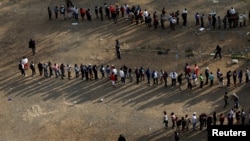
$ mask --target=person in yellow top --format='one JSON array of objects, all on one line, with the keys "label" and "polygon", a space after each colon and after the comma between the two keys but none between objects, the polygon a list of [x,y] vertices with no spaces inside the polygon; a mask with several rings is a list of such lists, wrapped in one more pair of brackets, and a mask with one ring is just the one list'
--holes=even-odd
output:
[{"label": "person in yellow top", "polygon": [[199,77],[200,83],[200,88],[203,88],[203,85],[204,79],[201,73]]}]

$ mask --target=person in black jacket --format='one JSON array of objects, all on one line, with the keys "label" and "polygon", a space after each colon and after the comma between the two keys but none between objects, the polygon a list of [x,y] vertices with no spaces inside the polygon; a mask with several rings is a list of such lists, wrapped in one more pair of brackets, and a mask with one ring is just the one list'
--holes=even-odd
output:
[{"label": "person in black jacket", "polygon": [[126,137],[125,139],[124,135],[121,134],[120,136],[119,134],[118,141],[126,141]]},{"label": "person in black jacket", "polygon": [[221,48],[218,44],[216,47],[216,52],[214,58],[215,60],[217,56],[218,54],[221,60]]}]

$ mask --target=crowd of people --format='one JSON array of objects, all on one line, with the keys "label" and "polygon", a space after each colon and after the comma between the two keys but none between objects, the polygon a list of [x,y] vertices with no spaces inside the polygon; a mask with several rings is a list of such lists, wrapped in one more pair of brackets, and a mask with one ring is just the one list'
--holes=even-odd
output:
[{"label": "crowd of people", "polygon": [[[178,10],[170,12],[169,11],[167,15],[167,11],[164,6],[159,14],[157,11],[149,12],[146,8],[144,9],[139,5],[134,5],[130,6],[125,3],[124,5],[114,4],[109,4],[105,3],[100,6],[95,6],[92,11],[90,8],[82,8],[84,7],[79,8],[72,4],[66,8],[62,4],[60,7],[56,6],[52,9],[53,8],[48,7],[48,11],[49,19],[52,19],[52,13],[54,13],[54,19],[58,19],[59,13],[64,21],[65,19],[65,14],[68,13],[68,18],[79,22],[79,16],[83,22],[86,18],[88,21],[92,21],[94,15],[96,19],[100,19],[101,21],[108,20],[113,20],[116,24],[119,18],[124,18],[130,21],[132,25],[135,22],[137,26],[140,23],[144,23],[151,28],[153,24],[154,29],[158,28],[159,24],[162,29],[166,28],[165,27],[165,22],[168,21],[171,29],[174,30],[176,26],[180,24],[180,19],[182,19],[182,25],[185,26],[187,25],[188,10],[185,7],[182,11]],[[222,17],[216,14],[214,10],[210,13],[206,15],[205,13],[196,12],[194,16],[194,21],[196,26],[205,27],[221,28],[223,26],[225,28],[239,27],[246,26],[247,22],[247,18],[250,18],[250,9],[248,16],[245,12],[241,14],[236,11],[234,7],[230,7],[225,13]],[[206,27],[205,21],[206,17],[208,23]]]},{"label": "crowd of people", "polygon": [[[32,60],[29,66],[31,72],[31,76],[35,76],[37,73],[37,68],[39,73],[38,75],[46,78],[50,78],[52,77],[64,79],[66,76],[69,80],[73,78],[77,79],[79,78],[86,81],[93,80],[97,80],[105,78],[112,81],[112,86],[115,87],[117,83],[121,82],[122,84],[126,84],[128,79],[130,83],[135,79],[137,84],[144,82],[149,85],[153,85],[155,86],[160,85],[164,85],[165,87],[172,86],[178,86],[181,91],[183,88],[183,81],[187,81],[187,89],[192,91],[193,87],[198,86],[202,89],[205,85],[214,86],[214,81],[218,81],[219,87],[229,86],[233,84],[236,88],[238,84],[239,85],[244,83],[244,78],[246,83],[248,83],[250,79],[250,72],[248,68],[244,70],[228,70],[224,75],[219,68],[216,70],[215,74],[211,71],[209,71],[209,67],[206,67],[204,73],[200,72],[199,64],[195,64],[192,68],[187,62],[184,67],[184,70],[179,72],[173,71],[168,72],[161,69],[157,70],[153,70],[149,68],[144,66],[136,67],[129,67],[124,64],[122,67],[118,68],[114,65],[109,65],[73,64],[75,65],[60,63],[62,64],[54,63],[50,62],[52,61],[44,62],[40,62],[36,65]],[[23,62],[20,60],[19,69],[23,76],[26,76],[27,66],[25,69]],[[227,79],[226,84],[224,79]],[[120,78],[120,80],[117,79]]]},{"label": "crowd of people", "polygon": [[[212,114],[208,114],[205,112],[199,114],[198,116],[196,112],[193,112],[192,117],[187,114],[183,116],[178,116],[173,112],[172,111],[170,115],[165,111],[163,111],[163,123],[165,128],[169,130],[169,122],[171,122],[172,123],[171,128],[176,130],[174,134],[175,138],[176,141],[178,141],[180,137],[180,133],[186,132],[190,129],[193,131],[198,130],[202,131],[203,129],[211,127],[211,125],[227,125],[231,126],[236,125],[250,125],[250,108],[248,114],[244,111],[244,109],[239,107],[239,98],[237,94],[233,92],[231,99],[233,102],[233,108],[229,109],[227,113],[222,112],[218,114],[215,110]],[[225,104],[224,108],[226,108],[228,104],[229,106],[228,99],[228,92],[225,92],[224,98]]]},{"label": "crowd of people", "polygon": [[236,125],[250,125],[250,108],[248,114],[242,109],[236,108],[231,108],[233,109],[229,109],[228,113],[223,113],[223,112],[218,114],[214,112],[210,115],[206,113],[200,113],[198,116],[196,112],[193,112],[192,117],[187,114],[184,114],[186,115],[180,117],[174,114],[176,113],[172,112],[171,111],[170,117],[169,119],[168,115],[166,111],[163,112],[163,122],[166,129],[169,129],[169,122],[171,122],[171,126],[170,129],[175,129],[177,133],[182,133],[191,130],[193,131],[198,130],[202,131],[204,128],[208,128],[212,125],[231,125],[229,126]]}]

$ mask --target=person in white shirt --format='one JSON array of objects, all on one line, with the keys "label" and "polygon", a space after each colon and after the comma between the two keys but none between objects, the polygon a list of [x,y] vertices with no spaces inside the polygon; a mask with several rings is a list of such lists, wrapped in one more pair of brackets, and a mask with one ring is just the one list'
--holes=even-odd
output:
[{"label": "person in white shirt", "polygon": [[155,70],[153,73],[153,79],[154,85],[158,85],[158,72]]},{"label": "person in white shirt", "polygon": [[193,130],[195,130],[197,122],[196,112],[194,112],[192,118],[191,117],[191,122],[193,126]]},{"label": "person in white shirt", "polygon": [[230,12],[231,14],[235,14],[236,12],[234,8],[232,7],[231,6]]},{"label": "person in white shirt", "polygon": [[163,122],[165,126],[165,128],[168,128],[168,119],[167,112],[166,111],[162,112],[164,113],[163,120]]},{"label": "person in white shirt", "polygon": [[146,25],[148,22],[148,11],[145,9],[143,13],[144,18],[145,22]]},{"label": "person in white shirt", "polygon": [[187,13],[188,13],[186,8],[185,8],[182,13],[183,25],[184,26],[186,26],[187,22]]},{"label": "person in white shirt", "polygon": [[172,81],[172,86],[176,86],[176,80],[178,76],[178,74],[174,71],[173,70],[170,74],[170,77]]},{"label": "person in white shirt", "polygon": [[125,84],[125,75],[123,70],[122,67],[119,71],[119,73],[121,80],[122,84]]},{"label": "person in white shirt", "polygon": [[116,67],[114,65],[112,71],[113,72],[115,77],[115,81],[117,81],[117,74],[118,72]]}]

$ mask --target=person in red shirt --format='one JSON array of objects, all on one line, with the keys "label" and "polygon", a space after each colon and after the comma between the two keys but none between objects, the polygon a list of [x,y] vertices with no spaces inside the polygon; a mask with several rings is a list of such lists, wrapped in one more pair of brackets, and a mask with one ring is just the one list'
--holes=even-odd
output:
[{"label": "person in red shirt", "polygon": [[84,8],[80,8],[80,12],[82,20],[83,22],[84,20],[85,14],[86,12]]},{"label": "person in red shirt", "polygon": [[112,81],[112,86],[115,87],[115,83],[116,79],[114,73],[112,72],[110,77],[111,83]]},{"label": "person in red shirt", "polygon": [[124,6],[121,6],[120,9],[123,19],[124,17],[125,10]]},{"label": "person in red shirt", "polygon": [[199,68],[197,64],[195,64],[194,67],[194,72],[196,75],[197,76],[198,76]]}]

